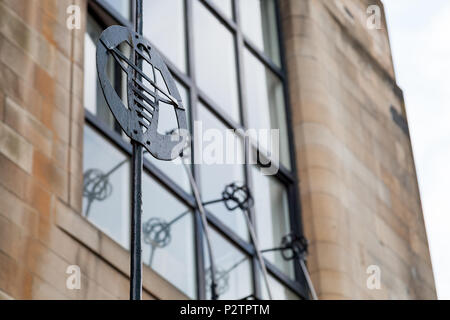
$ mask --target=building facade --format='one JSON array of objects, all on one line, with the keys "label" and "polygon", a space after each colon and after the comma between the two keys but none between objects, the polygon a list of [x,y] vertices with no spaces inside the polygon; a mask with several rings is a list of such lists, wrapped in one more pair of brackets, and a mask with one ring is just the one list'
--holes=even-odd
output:
[{"label": "building facade", "polygon": [[[194,145],[207,145],[203,148],[192,147],[190,169],[200,187],[203,201],[219,199],[225,186],[235,181],[245,183],[253,193],[254,205],[249,212],[263,250],[278,248],[285,234],[305,235],[309,242],[308,268],[320,299],[436,299],[436,294],[402,93],[396,83],[382,3],[376,0],[144,0],[144,36],[159,50],[174,77],[187,112]],[[134,0],[0,0],[0,297],[10,299],[127,299],[129,295],[130,197],[130,167],[131,145],[107,108],[97,79],[95,47],[102,31],[111,25],[133,26]],[[180,161],[160,162],[145,154],[143,184],[143,296],[148,299],[210,299],[211,270],[200,220],[188,178]],[[269,298],[242,212],[230,211],[221,202],[207,206],[220,299]],[[268,270],[270,291],[275,299],[308,299],[305,277],[297,263],[284,259],[280,251],[268,251],[263,254]],[[278,129],[280,141],[274,175],[262,175],[262,163],[245,163],[241,132],[250,129]],[[195,162],[211,141],[197,130],[199,123],[204,131],[223,133],[228,129],[239,130],[230,136],[234,160],[227,164]],[[112,59],[106,71],[118,95],[126,97],[126,77]],[[174,129],[173,114],[161,112],[159,124],[164,133]],[[230,153],[229,145],[217,152],[225,157]],[[270,161],[273,156],[252,143]],[[76,288],[78,274],[81,286]]]}]

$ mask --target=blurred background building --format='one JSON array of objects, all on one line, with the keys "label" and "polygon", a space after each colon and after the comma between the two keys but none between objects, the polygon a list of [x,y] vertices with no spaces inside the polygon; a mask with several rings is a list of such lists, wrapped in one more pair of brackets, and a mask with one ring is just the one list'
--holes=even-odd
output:
[{"label": "blurred background building", "polygon": [[[280,164],[276,176],[264,176],[255,165],[195,165],[191,167],[205,201],[219,198],[225,185],[235,181],[246,182],[256,200],[251,212],[263,250],[279,246],[283,236],[291,232],[305,236],[310,241],[308,267],[320,299],[435,299],[436,295],[402,92],[396,83],[382,3],[374,0],[144,0],[144,36],[160,50],[176,80],[189,114],[191,129],[195,121],[202,121],[204,128],[228,129],[271,128],[280,130]],[[115,0],[0,0],[0,297],[19,299],[128,299],[129,287],[130,144],[115,122],[106,105],[97,80],[95,46],[101,32],[113,23],[133,27],[133,1]],[[143,227],[163,226],[166,238],[157,243],[143,240],[144,297],[160,299],[209,299],[209,266],[200,224],[186,174],[179,161],[161,162],[145,156]],[[268,298],[243,215],[228,212],[221,202],[208,207],[208,219],[212,228],[212,247],[219,270],[219,289],[221,299]],[[308,296],[304,275],[293,261],[285,261],[279,252],[265,252],[271,291],[276,299],[304,299]],[[68,267],[74,265],[81,267],[81,289],[67,289]],[[126,80],[117,65],[111,63],[108,72],[117,92],[123,92]],[[81,29],[69,29],[66,24],[76,12],[71,5],[80,7]],[[379,276],[380,288],[370,286],[370,276]],[[170,130],[169,114],[160,124]],[[372,28],[379,17],[380,28]]]}]

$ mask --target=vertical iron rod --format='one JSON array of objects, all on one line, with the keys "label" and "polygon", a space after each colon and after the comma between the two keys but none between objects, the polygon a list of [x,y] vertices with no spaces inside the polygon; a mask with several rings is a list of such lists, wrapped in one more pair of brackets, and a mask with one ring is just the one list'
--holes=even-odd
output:
[{"label": "vertical iron rod", "polygon": [[[130,243],[131,247],[130,276],[130,300],[141,300],[142,296],[142,250],[141,246],[142,216],[142,182],[143,160],[143,147],[137,142],[133,140],[132,167],[132,205],[131,228],[131,239]],[[135,31],[142,36],[143,24],[143,8],[142,0],[136,0]],[[135,54],[134,61],[138,68],[142,70],[142,61],[137,58],[137,54]],[[134,75],[138,78],[138,73]]]},{"label": "vertical iron rod", "polygon": [[142,224],[141,220],[142,216],[142,175],[143,161],[142,146],[137,142],[133,142],[132,167],[132,205],[131,228],[131,254],[130,271],[131,275],[130,292],[130,300],[141,300],[142,292],[142,260],[141,237]]},{"label": "vertical iron rod", "polygon": [[311,295],[313,300],[318,300],[318,297],[313,284],[309,273],[303,258],[299,256],[298,260],[308,285],[309,289]]},{"label": "vertical iron rod", "polygon": [[203,204],[201,200],[199,189],[191,171],[189,169],[183,158],[182,159],[182,163],[188,176],[193,192],[201,219],[207,247],[209,257],[211,274],[211,300],[218,300],[219,296],[217,293],[216,272],[216,267],[211,243],[211,239],[209,231],[209,228]]},{"label": "vertical iron rod", "polygon": [[263,277],[267,290],[269,298],[269,301],[273,299],[271,290],[270,285],[268,279],[267,269],[263,258],[261,252],[259,245],[259,242],[256,233],[255,228],[250,218],[248,210],[243,210],[243,211],[246,221],[247,226],[256,252],[258,261],[260,266]]}]

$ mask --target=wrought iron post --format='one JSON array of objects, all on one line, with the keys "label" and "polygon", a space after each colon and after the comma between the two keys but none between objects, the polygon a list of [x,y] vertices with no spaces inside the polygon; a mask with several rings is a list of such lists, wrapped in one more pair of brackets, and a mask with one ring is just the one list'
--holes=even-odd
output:
[{"label": "wrought iron post", "polygon": [[[142,220],[142,181],[143,159],[143,146],[138,142],[133,140],[132,143],[133,147],[132,154],[132,202],[131,225],[131,237],[130,241],[131,249],[130,274],[130,300],[141,300],[142,296],[142,245],[141,240]],[[142,35],[143,31],[143,4],[142,0],[136,0],[135,13],[135,31],[138,35]],[[142,60],[138,58],[138,53],[136,52],[133,58],[135,64],[139,70],[142,70]],[[139,73],[135,70],[135,77],[140,80],[142,78]]]}]

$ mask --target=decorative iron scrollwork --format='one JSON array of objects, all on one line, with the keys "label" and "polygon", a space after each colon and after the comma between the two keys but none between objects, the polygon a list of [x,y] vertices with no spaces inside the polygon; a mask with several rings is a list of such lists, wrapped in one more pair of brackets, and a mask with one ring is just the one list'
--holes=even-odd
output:
[{"label": "decorative iron scrollwork", "polygon": [[232,183],[227,185],[222,193],[223,200],[226,207],[230,212],[238,208],[242,210],[248,210],[254,205],[254,201],[249,189],[246,185],[240,185],[236,183]]}]

